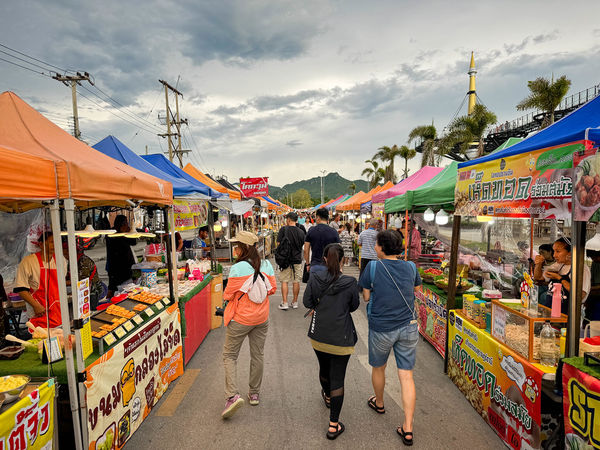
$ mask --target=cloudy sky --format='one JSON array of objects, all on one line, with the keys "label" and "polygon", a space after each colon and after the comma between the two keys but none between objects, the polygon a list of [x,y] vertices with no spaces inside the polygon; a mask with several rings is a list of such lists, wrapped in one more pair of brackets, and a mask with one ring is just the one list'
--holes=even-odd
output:
[{"label": "cloudy sky", "polygon": [[[471,51],[475,52],[477,68],[477,89],[480,100],[504,122],[524,114],[514,107],[527,93],[527,81],[539,76],[566,75],[572,80],[572,93],[600,83],[600,30],[598,1],[533,1],[427,1],[259,0],[99,1],[63,0],[41,1],[3,1],[0,6],[0,43],[60,68],[86,71],[92,74],[100,91],[86,84],[79,97],[81,130],[86,141],[92,144],[112,133],[138,153],[166,151],[167,143],[155,133],[166,132],[157,115],[164,115],[164,92],[157,79],[165,79],[185,94],[179,108],[190,125],[184,127],[184,146],[194,150],[188,161],[213,174],[225,174],[231,181],[243,176],[268,176],[275,186],[317,175],[321,169],[336,171],[348,179],[359,178],[365,162],[381,145],[406,144],[408,132],[415,126],[433,122],[440,131],[454,116],[468,89],[468,65]],[[70,129],[71,107],[70,89],[56,81],[0,60],[0,91],[11,90],[65,129]],[[105,93],[124,107],[101,100]],[[23,64],[3,52],[0,58]],[[418,167],[420,154],[410,165]]]}]

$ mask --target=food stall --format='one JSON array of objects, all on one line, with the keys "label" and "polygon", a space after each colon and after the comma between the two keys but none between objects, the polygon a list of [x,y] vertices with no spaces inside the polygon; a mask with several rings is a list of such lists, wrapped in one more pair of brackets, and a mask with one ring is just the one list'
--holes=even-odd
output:
[{"label": "food stall", "polygon": [[[0,210],[15,214],[42,207],[50,215],[56,259],[63,258],[59,209],[64,208],[65,213],[69,254],[76,254],[74,220],[74,207],[85,208],[110,204],[126,207],[130,204],[168,205],[172,203],[172,185],[127,166],[92,149],[50,122],[14,94],[7,92],[0,96],[0,112],[3,118],[0,127],[1,164],[3,181],[0,197]],[[62,320],[62,327],[38,331],[46,336],[42,343],[42,357],[49,361],[60,360],[49,364],[41,361],[38,355],[38,345],[34,344],[32,351],[23,351],[16,359],[0,361],[1,374],[28,374],[41,368],[40,375],[47,376],[49,369],[57,377],[59,386],[66,381],[71,418],[63,416],[58,424],[72,424],[74,443],[69,443],[69,435],[61,434],[61,446],[83,448],[99,439],[99,428],[90,426],[95,422],[95,408],[88,412],[88,405],[100,404],[100,426],[115,416],[110,414],[122,399],[120,381],[125,373],[104,370],[110,356],[125,352],[124,345],[139,334],[141,340],[156,343],[162,348],[154,354],[151,370],[141,359],[131,356],[127,371],[136,373],[142,370],[143,377],[160,377],[160,367],[167,363],[176,370],[167,371],[157,384],[161,389],[182,373],[175,368],[183,361],[175,355],[182,349],[176,337],[179,333],[179,313],[173,314],[173,305],[163,307],[164,311],[155,310],[155,305],[145,309],[153,311],[151,323],[144,322],[130,331],[124,330],[123,340],[114,344],[104,356],[100,357],[92,342],[89,315],[89,295],[84,280],[77,280],[77,260],[73,257],[70,262],[73,291],[73,315],[70,314],[64,268],[60,263],[57,267],[58,291],[62,318],[73,318],[73,332],[69,320]],[[10,407],[1,413],[0,421],[3,425],[18,422],[29,430],[36,428],[31,421],[36,415],[10,415],[17,412],[17,407]],[[149,409],[164,391],[151,392],[146,385]],[[21,176],[23,167],[35,167],[37,175],[26,180]],[[38,388],[20,401],[36,401],[43,393]],[[167,345],[159,339],[160,324],[168,326]],[[106,433],[111,426],[103,428],[104,442],[116,438],[117,433]],[[37,423],[38,433],[49,424],[45,419]],[[143,416],[127,430],[133,433]],[[124,432],[126,413],[120,418]],[[93,361],[94,369],[85,370]],[[44,213],[44,230],[48,222]],[[122,439],[127,439],[129,435],[122,434]]]},{"label": "food stall", "polygon": [[[503,273],[512,279],[522,298],[513,300],[505,296],[492,302],[491,333],[476,333],[465,319],[468,310],[450,312],[448,370],[455,382],[463,392],[477,388],[483,396],[489,395],[497,404],[481,409],[481,414],[508,445],[538,448],[543,440],[556,438],[557,420],[563,420],[550,410],[563,399],[556,400],[543,380],[554,377],[553,358],[547,358],[545,366],[538,363],[540,357],[564,352],[566,356],[576,356],[579,345],[586,224],[597,209],[600,200],[595,193],[598,157],[596,143],[600,136],[596,128],[600,122],[600,98],[596,98],[560,121],[512,147],[469,162],[459,164],[455,198],[455,214],[462,229],[461,219],[476,218],[487,223],[504,221],[517,235],[519,228],[526,229],[530,239],[522,251],[521,260],[531,258],[537,243],[555,240],[546,234],[535,242],[536,221],[554,221],[554,229],[564,226],[562,233],[572,245],[572,261],[569,284],[571,292],[567,315],[560,314],[561,295],[552,301],[557,311],[550,311],[536,302],[535,288],[528,283],[528,265],[523,263],[522,272],[514,270],[517,264],[504,264],[513,267],[512,274]],[[576,411],[582,396],[575,400],[564,387],[564,411]],[[566,447],[581,448],[569,441],[578,424],[568,423],[565,413]],[[576,379],[567,359],[565,365],[567,376],[563,373],[563,380]],[[542,394],[540,408],[530,402],[533,392]],[[507,385],[498,383],[499,377],[511,379]],[[566,341],[563,352],[558,350],[563,341],[566,327]],[[481,385],[482,376],[495,383]],[[498,249],[503,253],[505,243],[499,240]],[[540,429],[540,439],[536,438],[534,430]],[[481,346],[482,341],[488,342],[487,349]],[[500,252],[500,263],[506,255]],[[532,420],[531,427],[527,427],[528,419]],[[470,368],[480,368],[479,374]]]}]

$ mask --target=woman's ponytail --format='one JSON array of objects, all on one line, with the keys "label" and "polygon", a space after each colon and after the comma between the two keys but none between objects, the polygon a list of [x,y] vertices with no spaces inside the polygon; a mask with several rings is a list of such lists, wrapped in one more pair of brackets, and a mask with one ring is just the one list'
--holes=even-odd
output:
[{"label": "woman's ponytail", "polygon": [[341,271],[341,265],[340,263],[344,256],[343,247],[338,243],[333,243],[327,245],[324,250],[323,255],[326,260],[326,266],[329,273],[336,278],[338,277]]}]

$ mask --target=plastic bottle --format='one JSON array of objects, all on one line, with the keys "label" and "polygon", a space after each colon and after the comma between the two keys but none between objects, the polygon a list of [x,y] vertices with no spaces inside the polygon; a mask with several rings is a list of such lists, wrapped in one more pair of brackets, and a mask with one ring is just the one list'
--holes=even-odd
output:
[{"label": "plastic bottle", "polygon": [[540,364],[552,367],[556,366],[556,337],[555,332],[549,322],[546,322],[543,326],[540,335]]}]

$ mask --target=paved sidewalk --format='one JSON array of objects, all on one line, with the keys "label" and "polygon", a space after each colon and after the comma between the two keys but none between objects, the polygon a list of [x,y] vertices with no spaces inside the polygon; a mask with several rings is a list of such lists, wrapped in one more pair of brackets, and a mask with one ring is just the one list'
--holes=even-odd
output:
[{"label": "paved sidewalk", "polygon": [[[312,449],[325,447],[361,449],[382,448],[403,448],[402,443],[395,430],[402,420],[401,393],[392,358],[389,365],[385,400],[386,414],[378,415],[365,404],[372,391],[366,342],[368,330],[364,303],[353,315],[359,338],[355,354],[350,359],[346,377],[344,405],[340,416],[347,430],[334,442],[325,439],[329,416],[320,396],[316,358],[307,338],[308,319],[303,319],[304,309],[281,311],[276,307],[282,299],[279,292],[270,299],[270,327],[265,348],[265,367],[260,406],[254,407],[247,404],[228,421],[221,420],[220,414],[224,406],[224,379],[221,354],[224,337],[224,328],[211,331],[187,367],[185,375],[174,383],[126,446],[132,449],[152,448],[185,449],[259,448],[276,449]],[[420,341],[418,350],[415,378],[417,389],[417,406],[415,420],[415,449],[504,449],[504,445],[443,372],[443,359],[426,341]],[[238,382],[242,395],[246,396],[249,364],[249,349],[245,341],[238,362]],[[345,268],[346,273],[357,276],[358,268]]]}]

